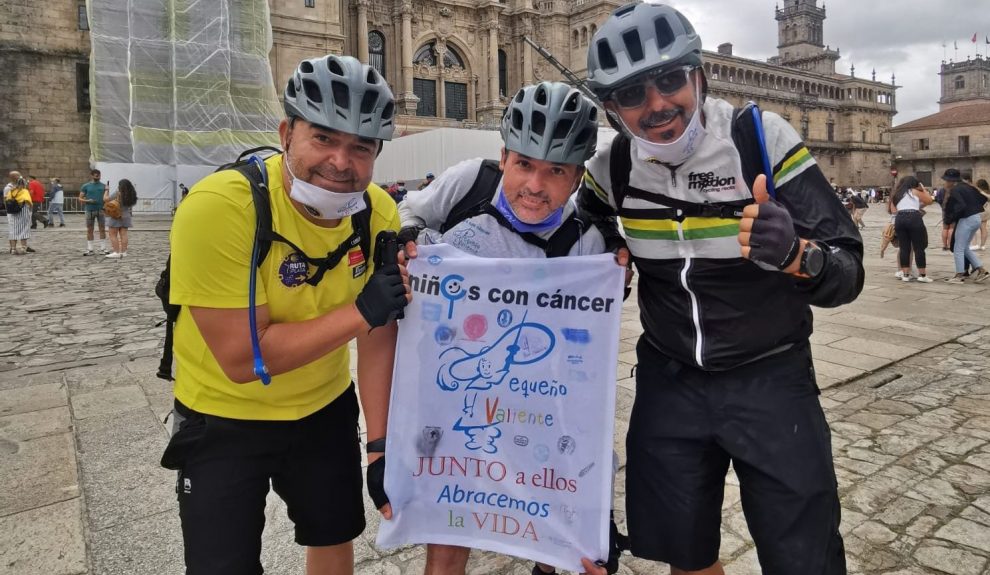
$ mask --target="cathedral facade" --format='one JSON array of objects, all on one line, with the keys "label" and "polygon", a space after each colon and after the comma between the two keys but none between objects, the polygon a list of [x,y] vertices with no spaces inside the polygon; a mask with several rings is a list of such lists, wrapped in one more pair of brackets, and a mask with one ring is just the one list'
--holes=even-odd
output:
[{"label": "cathedral facade", "polygon": [[[525,39],[530,39],[580,78],[586,76],[586,56],[590,39],[611,11],[624,3],[619,0],[270,0],[273,43],[270,58],[276,87],[283,86],[301,59],[328,53],[353,54],[381,71],[398,99],[398,136],[438,127],[496,128],[503,107],[519,87],[540,80],[562,80],[562,74]],[[828,178],[843,186],[889,185],[890,127],[895,110],[895,85],[835,72],[839,52],[823,44],[825,11],[815,0],[787,0],[773,14],[778,23],[778,55],[766,62],[737,57],[728,43],[703,53],[711,94],[739,105],[751,100],[787,119],[802,136]],[[0,158],[5,166],[37,174],[41,178],[60,177],[70,191],[86,180],[89,160],[89,42],[85,0],[51,6],[29,0],[9,0],[12,10],[1,16],[9,25],[0,27],[0,62],[11,72],[8,82],[0,85],[0,106],[10,112],[0,138]],[[17,22],[46,21],[46,34],[29,34]],[[698,30],[708,47],[718,41]]]}]

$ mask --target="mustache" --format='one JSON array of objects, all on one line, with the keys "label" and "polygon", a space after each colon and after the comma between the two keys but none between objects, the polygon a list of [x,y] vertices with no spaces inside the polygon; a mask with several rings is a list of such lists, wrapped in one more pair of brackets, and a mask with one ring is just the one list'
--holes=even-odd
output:
[{"label": "mustache", "polygon": [[644,118],[639,122],[641,129],[647,129],[656,127],[662,125],[679,116],[682,116],[685,112],[684,107],[677,106],[672,108],[652,113]]},{"label": "mustache", "polygon": [[331,165],[324,165],[313,168],[312,172],[326,179],[341,182],[352,182],[356,180],[356,177],[353,170],[347,169],[339,171]]},{"label": "mustache", "polygon": [[544,193],[534,193],[527,188],[524,188],[517,193],[517,198],[522,198],[529,197],[537,199],[549,204],[550,198]]}]

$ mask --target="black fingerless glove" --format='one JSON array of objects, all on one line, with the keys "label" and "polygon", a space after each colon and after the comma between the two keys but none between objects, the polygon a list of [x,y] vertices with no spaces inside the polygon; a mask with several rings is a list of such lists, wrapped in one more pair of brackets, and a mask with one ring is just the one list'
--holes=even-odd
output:
[{"label": "black fingerless glove", "polygon": [[367,466],[366,483],[369,494],[376,508],[379,509],[390,502],[385,492],[384,486],[385,470],[385,457],[383,456]]},{"label": "black fingerless glove", "polygon": [[772,200],[759,206],[759,213],[753,224],[749,244],[751,248],[749,258],[761,268],[770,271],[780,271],[787,267],[797,256],[800,246],[800,240],[794,229],[792,218],[786,209],[778,202]]},{"label": "black fingerless glove", "polygon": [[372,328],[384,326],[392,320],[407,304],[406,289],[402,282],[399,265],[395,264],[390,264],[376,270],[356,299],[355,304],[364,319]]},{"label": "black fingerless glove", "polygon": [[424,229],[423,226],[404,226],[399,231],[397,237],[398,243],[400,248],[404,247],[407,242],[416,242],[421,231]]}]

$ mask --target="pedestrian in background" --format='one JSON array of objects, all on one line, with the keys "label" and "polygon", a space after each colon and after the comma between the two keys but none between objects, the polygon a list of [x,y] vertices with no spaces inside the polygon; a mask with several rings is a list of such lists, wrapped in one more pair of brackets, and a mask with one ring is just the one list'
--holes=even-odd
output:
[{"label": "pedestrian in background", "polygon": [[[980,242],[977,250],[984,251],[988,235],[988,221],[990,221],[990,201],[984,205],[984,209],[981,214],[980,233]],[[979,179],[976,183],[976,187],[983,196],[990,200],[990,183],[985,179]]]},{"label": "pedestrian in background", "polygon": [[28,187],[31,195],[32,203],[32,212],[31,229],[36,229],[39,221],[42,223],[42,228],[47,227],[47,221],[42,211],[45,198],[45,190],[43,185],[33,175],[29,175]]},{"label": "pedestrian in background", "polygon": [[87,234],[87,249],[82,255],[87,256],[94,255],[94,226],[98,223],[100,235],[100,250],[102,254],[108,254],[106,239],[105,216],[103,210],[103,199],[106,187],[100,180],[101,174],[100,170],[94,169],[90,172],[92,180],[81,187],[79,199],[84,205]]},{"label": "pedestrian in background", "polygon": [[990,275],[983,267],[981,261],[972,250],[970,244],[980,225],[980,217],[987,200],[977,189],[963,181],[958,169],[948,168],[941,178],[945,181],[947,200],[944,208],[945,214],[943,219],[955,229],[953,251],[956,275],[947,281],[954,283],[963,283],[965,279],[965,264],[968,260],[974,269],[973,282],[984,282]]},{"label": "pedestrian in background", "polygon": [[926,273],[926,257],[925,250],[928,244],[928,235],[922,219],[922,207],[932,204],[934,199],[919,180],[914,176],[908,176],[901,179],[891,202],[896,208],[895,231],[899,244],[899,263],[902,274],[899,278],[905,282],[911,281],[911,256],[913,251],[918,271],[917,282],[932,283]]},{"label": "pedestrian in background", "polygon": [[64,191],[59,178],[52,178],[50,184],[49,195],[48,218],[48,226],[55,227],[54,218],[56,214],[59,219],[59,227],[65,227],[63,210],[64,200]]},{"label": "pedestrian in background", "polygon": [[[35,251],[27,246],[27,241],[30,235],[32,216],[32,198],[26,181],[21,177],[8,187],[4,195],[4,201],[6,210],[11,254],[22,255]],[[20,241],[20,247],[16,243]]]},{"label": "pedestrian in background", "polygon": [[425,176],[425,180],[418,185],[417,190],[422,190],[429,186],[434,181],[435,177],[434,172],[427,172]]},{"label": "pedestrian in background", "polygon": [[104,204],[114,200],[118,201],[120,208],[120,217],[107,217],[107,221],[112,249],[111,253],[106,255],[107,258],[119,259],[127,256],[128,240],[128,230],[132,224],[132,208],[137,202],[137,193],[132,183],[127,179],[123,179],[118,182],[118,187],[114,192],[106,191],[103,198]]}]

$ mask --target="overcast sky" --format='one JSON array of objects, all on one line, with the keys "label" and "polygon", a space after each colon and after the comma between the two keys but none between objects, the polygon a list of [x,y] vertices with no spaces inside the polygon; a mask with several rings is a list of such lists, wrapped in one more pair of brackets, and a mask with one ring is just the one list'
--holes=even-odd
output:
[{"label": "overcast sky", "polygon": [[[824,43],[840,50],[841,59],[836,64],[837,73],[850,74],[850,64],[855,64],[857,77],[870,78],[875,67],[878,81],[890,82],[891,73],[896,74],[898,112],[893,121],[894,126],[937,112],[940,93],[938,74],[943,57],[942,43],[946,42],[945,59],[962,61],[977,54],[986,55],[985,37],[990,36],[990,0],[827,0],[824,27]],[[735,56],[761,60],[777,54],[777,23],[774,17],[775,0],[670,0],[671,4],[684,12],[701,35],[705,49],[714,51],[719,43],[732,42]],[[970,41],[974,33],[978,36],[976,45]],[[953,51],[953,40],[958,44],[958,51]]]}]

